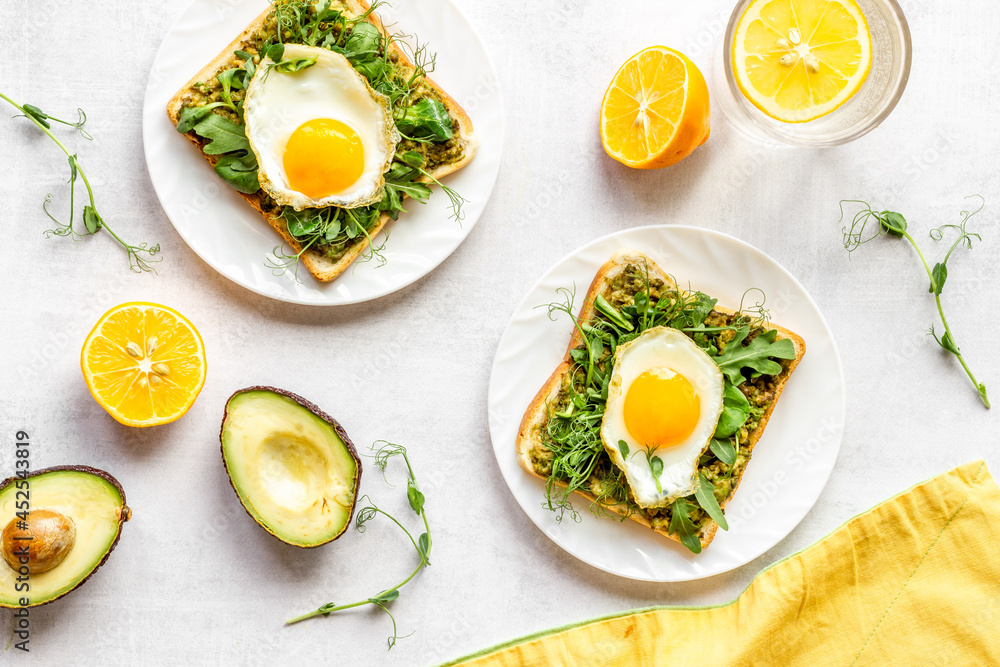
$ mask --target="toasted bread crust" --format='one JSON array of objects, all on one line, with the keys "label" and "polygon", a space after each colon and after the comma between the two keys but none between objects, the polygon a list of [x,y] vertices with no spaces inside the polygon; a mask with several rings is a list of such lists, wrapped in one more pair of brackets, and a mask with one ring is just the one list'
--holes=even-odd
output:
[{"label": "toasted bread crust", "polygon": [[[234,54],[235,50],[245,50],[252,38],[265,24],[272,10],[269,6],[246,29],[217,56],[189,80],[167,104],[167,115],[175,127],[179,124],[180,113],[195,91],[195,83],[212,80],[221,72],[241,64]],[[459,126],[457,136],[463,148],[463,157],[459,160],[439,167],[430,174],[439,180],[465,166],[474,158],[479,146],[478,138],[474,133],[471,119],[462,107],[428,76],[424,81],[438,93],[449,113]],[[301,261],[315,278],[322,282],[330,282],[338,277],[369,248],[368,237],[361,235],[339,260],[335,261],[311,249],[302,254]],[[288,231],[283,218],[264,211],[259,193],[251,194],[239,193],[267,222],[295,252],[301,251],[301,246]],[[184,136],[201,151],[203,156],[213,167],[221,156],[207,155],[203,149],[205,142],[192,131]],[[367,0],[345,0],[350,16],[362,15],[369,7]],[[393,43],[390,47],[399,57],[401,63],[411,68],[415,65],[397,44]],[[392,218],[384,213],[369,233],[373,239]],[[386,30],[377,14],[372,13],[366,19],[386,34]],[[420,178],[426,183],[431,179]]]},{"label": "toasted bread crust", "polygon": [[[540,430],[548,421],[547,405],[558,396],[565,375],[572,371],[573,362],[569,353],[584,342],[575,327],[564,359],[535,395],[522,418],[516,443],[518,462],[526,472],[545,481],[549,479],[535,472],[529,453],[535,444],[541,445]],[[584,300],[578,319],[582,324],[591,320],[595,317],[594,300],[628,265],[646,262],[650,277],[663,280],[666,284],[675,286],[673,279],[647,256],[637,251],[623,250],[617,252],[599,269]],[[787,381],[805,354],[805,342],[799,335],[773,323],[766,323],[767,327],[778,331],[777,338],[792,340],[796,355],[778,378],[773,400],[760,419],[758,427],[751,433],[743,446],[751,453],[764,431]],[[622,506],[604,505],[607,510],[629,518],[676,542],[681,542],[679,537],[664,530],[653,528],[645,517],[635,513],[630,513]],[[700,534],[702,549],[712,542],[719,527],[715,521],[710,521],[703,526]],[[746,470],[746,465],[735,480],[729,496],[719,505],[724,509],[735,493]],[[592,502],[597,502],[595,495],[582,490],[574,491]],[[727,314],[737,312],[717,305],[714,310]],[[566,484],[556,481],[564,489]]]}]

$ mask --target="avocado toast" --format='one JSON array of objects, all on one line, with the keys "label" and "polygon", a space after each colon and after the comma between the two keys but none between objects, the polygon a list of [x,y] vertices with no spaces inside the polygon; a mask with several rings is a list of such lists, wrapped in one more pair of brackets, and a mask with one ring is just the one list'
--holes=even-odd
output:
[{"label": "avocado toast", "polygon": [[[717,359],[731,342],[761,349],[763,373],[736,367],[734,383],[750,404],[743,421],[729,436],[715,438],[698,460],[697,472],[709,482],[718,505],[722,509],[732,498],[787,381],[806,351],[802,337],[765,320],[765,312],[742,313],[719,306],[709,295],[680,289],[667,273],[639,251],[618,251],[598,272],[585,297],[564,359],[529,404],[521,423],[516,443],[519,464],[529,473],[546,481],[546,506],[557,512],[575,512],[568,498],[573,492],[588,498],[595,513],[630,518],[698,552],[712,541],[719,526],[693,495],[661,509],[638,507],[621,471],[613,463],[599,436],[615,347],[638,336],[649,325],[668,325],[685,331],[710,356]],[[592,363],[587,358],[590,348],[602,349]],[[572,314],[570,303],[554,308]],[[595,345],[594,336],[602,338],[602,345]]]},{"label": "avocado toast", "polygon": [[[423,47],[406,48],[388,32],[371,6],[363,0],[322,0],[316,3],[293,0],[277,0],[213,60],[200,71],[172,98],[167,107],[168,117],[215,168],[268,223],[294,251],[279,269],[301,261],[316,279],[325,283],[338,278],[358,257],[378,254],[371,242],[387,223],[405,211],[402,200],[408,197],[424,201],[431,195],[429,185],[465,166],[473,159],[479,145],[469,117],[457,102],[427,76],[435,60]],[[260,188],[257,177],[258,166],[244,134],[243,104],[251,78],[275,45],[302,44],[329,49],[346,56],[356,70],[368,80],[374,90],[390,98],[397,126],[407,130],[396,148],[395,159],[387,173],[384,197],[377,203],[356,208],[308,208],[300,211],[279,204]],[[418,132],[419,121],[428,117],[438,120],[433,132]],[[447,190],[457,217],[461,198]]]}]

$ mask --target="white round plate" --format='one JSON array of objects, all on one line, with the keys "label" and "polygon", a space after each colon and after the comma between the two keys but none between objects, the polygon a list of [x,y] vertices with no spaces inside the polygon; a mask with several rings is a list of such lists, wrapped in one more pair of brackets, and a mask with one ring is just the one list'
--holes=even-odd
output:
[{"label": "white round plate", "polygon": [[[390,239],[384,250],[386,264],[358,261],[333,283],[319,283],[301,266],[298,283],[290,273],[277,276],[264,264],[281,238],[234,190],[216,176],[210,164],[169,122],[165,109],[171,97],[235,38],[268,6],[267,0],[193,0],[162,42],[149,77],[143,112],[143,138],[148,171],[162,207],[181,237],[201,258],[227,278],[255,292],[283,301],[313,305],[338,305],[372,300],[407,286],[433,270],[457,248],[479,219],[495,184],[499,168],[503,136],[502,103],[496,70],[478,34],[450,0],[397,0],[379,11],[386,23],[417,37],[438,53],[437,66],[431,77],[464,107],[472,119],[481,146],[474,161],[448,178],[446,183],[467,199],[461,224],[450,218],[449,199],[437,188],[426,205],[410,201],[407,212],[388,225]],[[384,231],[374,241],[384,241]]]},{"label": "white round plate", "polygon": [[[651,226],[622,231],[597,240],[571,253],[545,274],[520,303],[500,340],[489,385],[489,422],[496,458],[505,480],[519,504],[535,524],[559,546],[590,565],[627,578],[660,582],[692,580],[725,572],[749,562],[782,540],[812,508],[834,467],[841,440],[846,411],[844,378],[837,349],[823,315],[801,284],[779,264],[759,250],[726,234],[700,228],[677,226]],[[634,522],[594,517],[587,499],[575,495],[573,503],[582,520],[575,524],[567,514],[561,523],[543,506],[544,483],[520,468],[515,453],[515,441],[523,412],[566,353],[572,322],[564,315],[551,322],[543,305],[560,299],[556,288],[576,288],[577,309],[599,268],[619,249],[635,249],[647,254],[682,285],[689,285],[718,299],[720,305],[738,309],[745,290],[755,287],[762,289],[773,321],[801,335],[806,340],[806,354],[789,380],[747,468],[740,487],[725,511],[731,530],[719,530],[713,542],[698,555]],[[747,306],[758,301],[748,294]]]}]

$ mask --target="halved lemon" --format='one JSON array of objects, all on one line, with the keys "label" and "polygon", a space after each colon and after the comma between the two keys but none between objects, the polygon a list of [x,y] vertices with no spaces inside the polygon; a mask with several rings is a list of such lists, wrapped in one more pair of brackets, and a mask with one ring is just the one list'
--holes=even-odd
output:
[{"label": "halved lemon", "polygon": [[740,19],[735,32],[732,55],[735,78],[744,95],[760,110],[779,121],[795,123],[811,121],[834,111],[855,95],[867,79],[872,64],[872,47],[868,23],[856,0],[754,0],[748,7]]},{"label": "halved lemon", "polygon": [[194,325],[177,311],[162,305],[135,301],[117,306],[103,315],[85,340],[81,357],[81,367],[89,390],[95,400],[115,419],[126,426],[145,427],[169,423],[183,416],[193,404],[204,384],[206,375],[206,359],[203,341]]},{"label": "halved lemon", "polygon": [[694,63],[678,51],[662,46],[654,46],[639,52],[621,66],[605,94],[601,109],[601,137],[604,148],[609,156],[630,167],[648,169],[670,166],[686,157],[707,140],[710,132],[710,109],[708,88],[704,78]]}]

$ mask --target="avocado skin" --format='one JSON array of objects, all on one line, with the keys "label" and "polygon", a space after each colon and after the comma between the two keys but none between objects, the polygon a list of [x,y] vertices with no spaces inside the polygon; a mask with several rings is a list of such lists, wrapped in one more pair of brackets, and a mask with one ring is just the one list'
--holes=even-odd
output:
[{"label": "avocado skin", "polygon": [[[120,540],[123,524],[131,519],[132,511],[128,506],[124,489],[115,477],[105,471],[88,466],[76,465],[61,465],[42,469],[29,473],[26,477],[12,476],[0,482],[0,489],[4,489],[10,484],[20,480],[27,479],[49,473],[67,471],[87,473],[94,476],[100,477],[114,486],[122,499],[122,508],[114,541],[107,550],[103,557],[87,576],[78,583],[75,587],[52,599],[42,603],[29,605],[29,607],[40,607],[56,601],[80,588],[104,565]],[[0,608],[19,608],[21,607],[0,603]]]},{"label": "avocado skin", "polygon": [[[262,528],[269,534],[283,543],[303,549],[311,549],[323,546],[339,538],[352,523],[363,471],[362,461],[351,439],[338,421],[310,401],[292,392],[271,386],[263,385],[255,385],[235,391],[227,400],[220,429],[220,452],[230,485],[247,514]],[[224,440],[225,427],[229,416],[229,405],[235,397],[241,394],[256,391],[270,392],[290,399],[332,426],[347,448],[357,467],[354,490],[350,512],[342,530],[328,541],[314,545],[301,545],[288,542],[277,535],[267,526],[257,520],[244,503],[243,499],[233,481],[233,477],[225,457]]]}]

